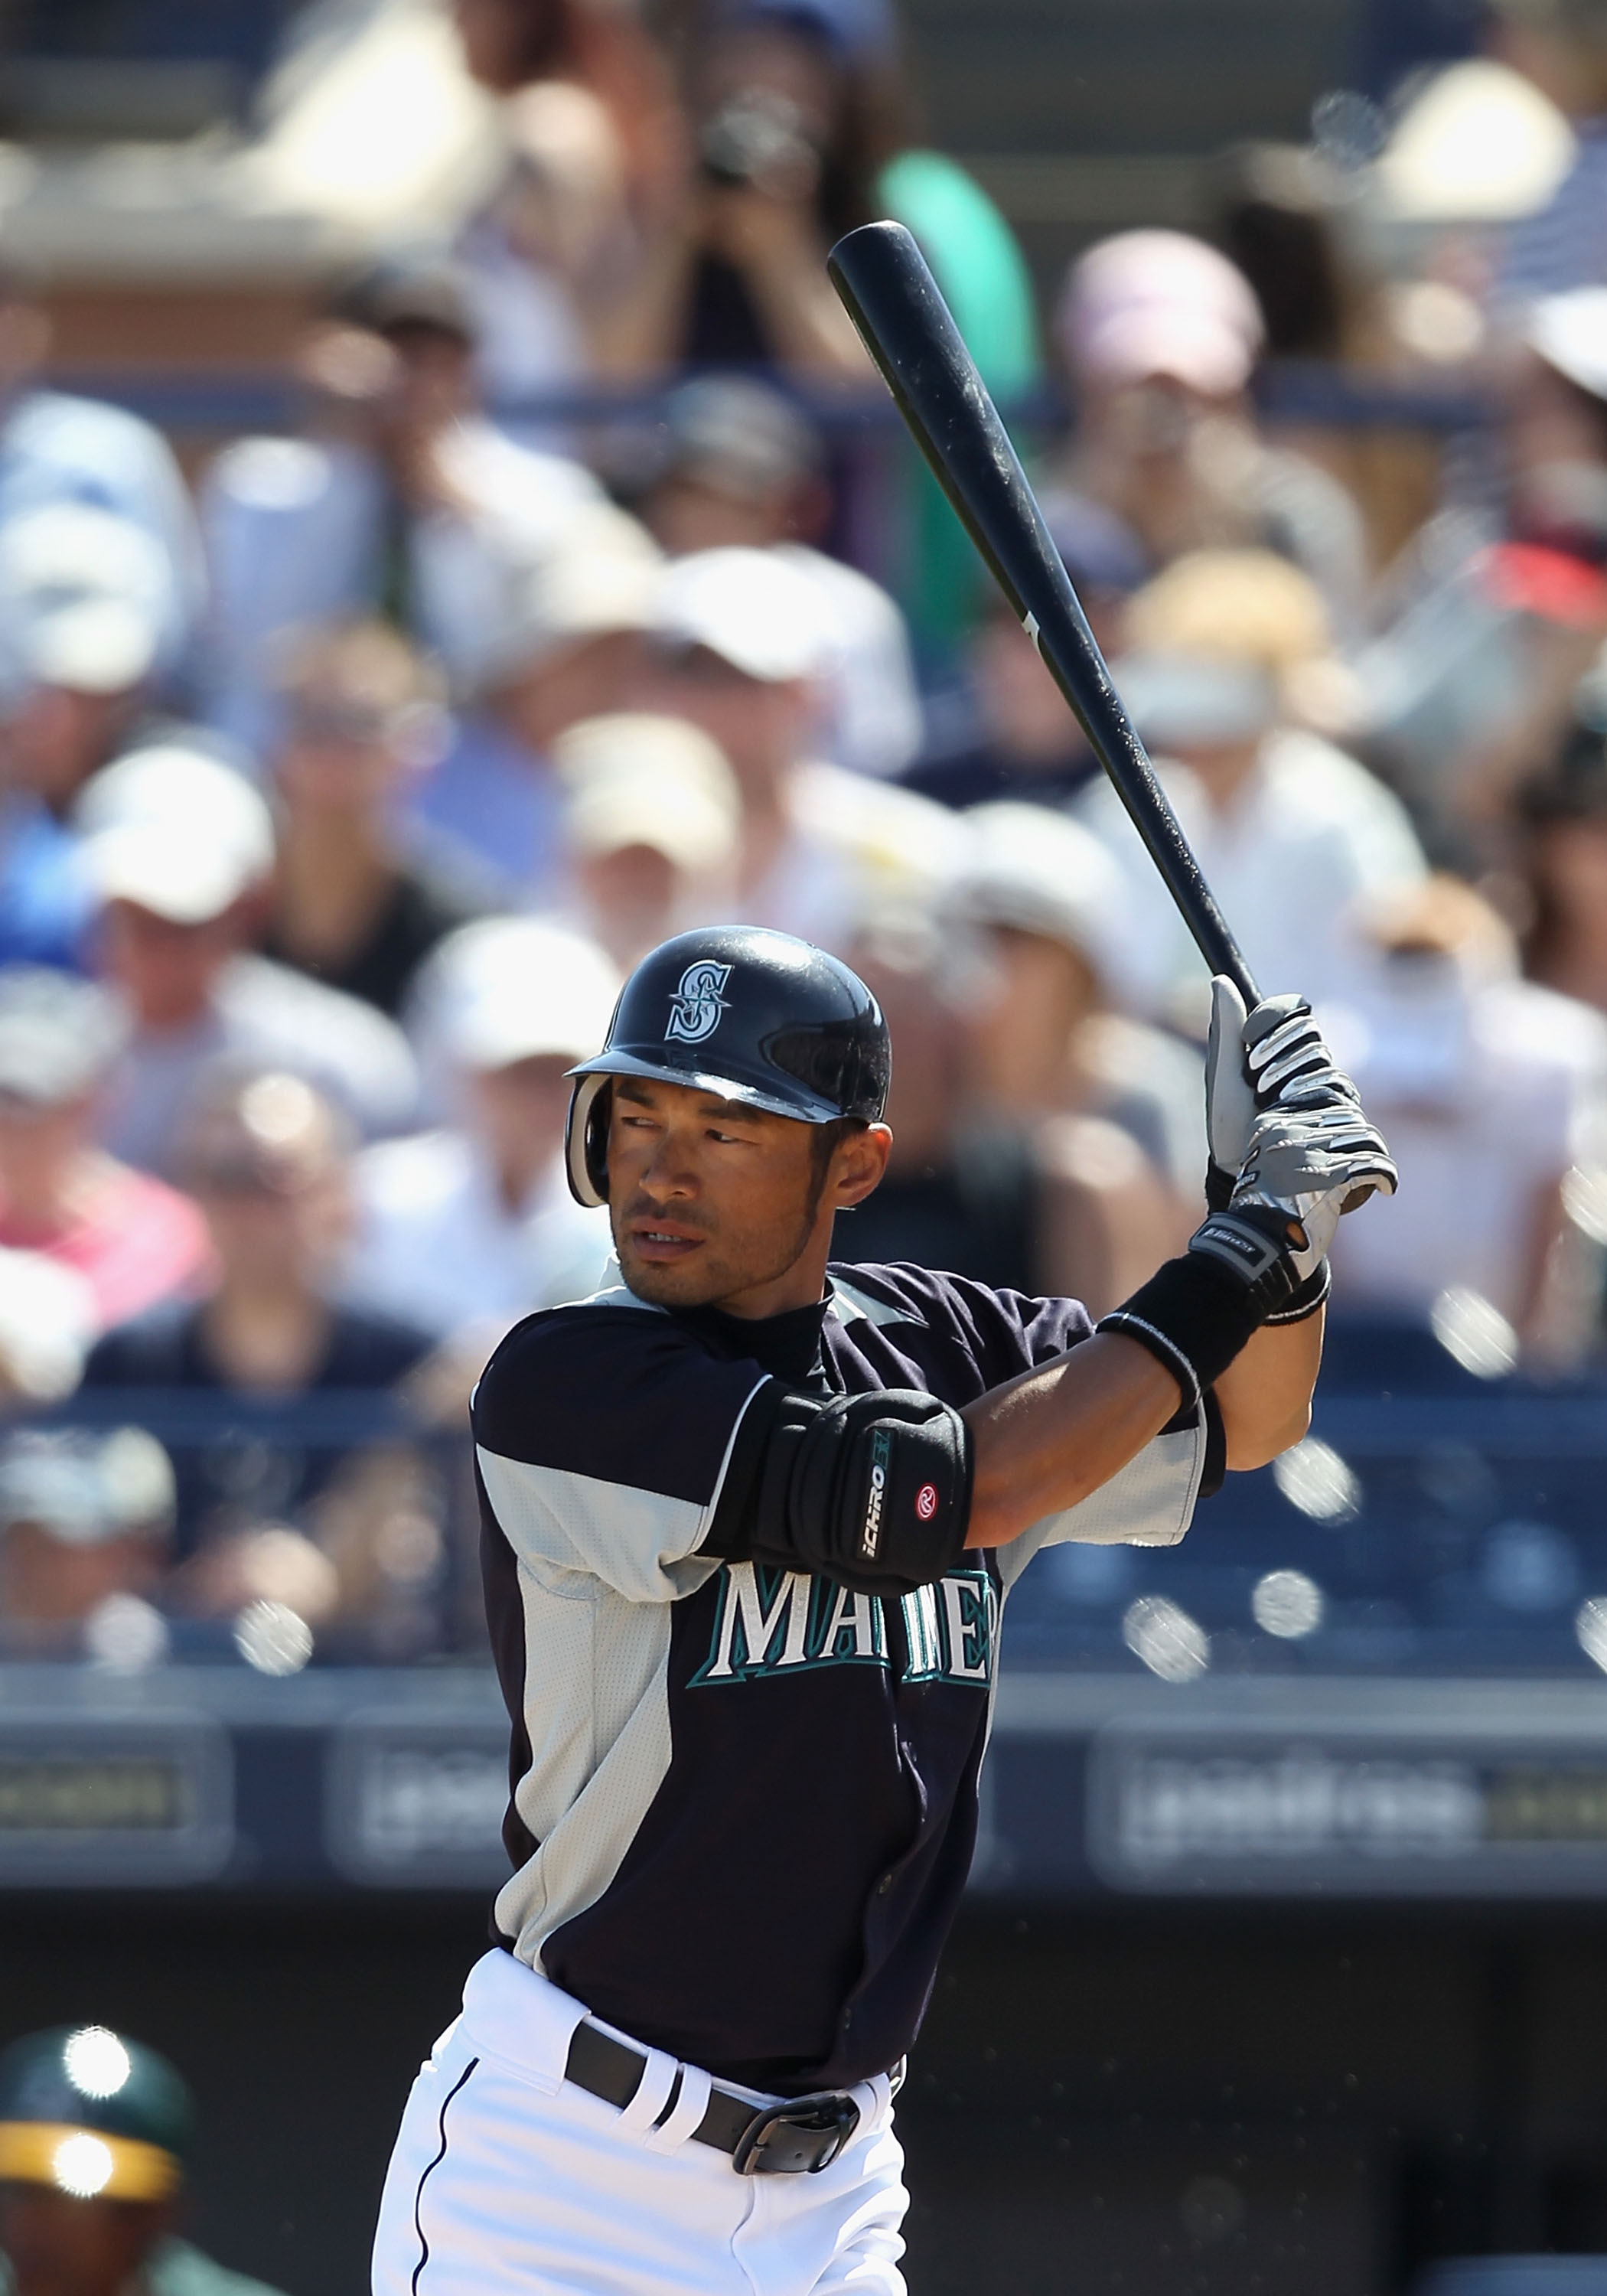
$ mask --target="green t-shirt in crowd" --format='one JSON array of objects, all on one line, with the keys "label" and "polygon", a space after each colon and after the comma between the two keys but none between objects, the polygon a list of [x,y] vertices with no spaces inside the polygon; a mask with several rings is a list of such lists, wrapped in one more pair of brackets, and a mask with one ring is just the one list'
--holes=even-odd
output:
[{"label": "green t-shirt in crowd", "polygon": [[[1035,390],[1044,373],[1033,284],[1024,257],[1006,219],[984,191],[956,162],[939,152],[914,150],[898,154],[879,174],[875,192],[883,212],[905,225],[919,243],[991,394],[1004,403]],[[909,616],[917,644],[927,653],[950,649],[972,622],[985,570],[940,490],[913,450],[904,533],[893,584]]]}]

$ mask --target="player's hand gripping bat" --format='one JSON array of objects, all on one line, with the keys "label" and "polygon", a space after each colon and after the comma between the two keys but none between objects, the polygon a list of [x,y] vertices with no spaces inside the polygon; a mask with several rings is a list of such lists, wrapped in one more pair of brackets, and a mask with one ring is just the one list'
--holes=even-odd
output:
[{"label": "player's hand gripping bat", "polygon": [[1260,1002],[1258,988],[1203,876],[1120,699],[1005,430],[923,258],[907,229],[890,220],[856,229],[836,243],[827,263],[832,283],[943,489],[1061,689],[1136,827],[1210,972],[1231,979],[1250,1009]]}]

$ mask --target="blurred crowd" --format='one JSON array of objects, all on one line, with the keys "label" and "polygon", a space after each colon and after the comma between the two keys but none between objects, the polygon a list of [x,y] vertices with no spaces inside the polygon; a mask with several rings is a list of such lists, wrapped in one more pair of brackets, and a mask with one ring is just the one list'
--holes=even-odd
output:
[{"label": "blurred crowd", "polygon": [[[227,1634],[273,1671],[319,1648],[406,1655],[448,1643],[463,1467],[438,1452],[491,1344],[521,1314],[594,1288],[609,1254],[605,1218],[570,1201],[560,1162],[569,1064],[597,1048],[624,971],[667,933],[717,919],[766,923],[832,946],[883,998],[897,1046],[890,1177],[838,1239],[847,1259],[905,1257],[1108,1307],[1185,1236],[1201,1208],[1204,971],[1063,701],[927,479],[869,422],[873,379],[824,272],[832,238],[881,213],[915,231],[996,393],[1023,404],[1048,525],[1202,865],[1264,988],[1309,996],[1399,1158],[1401,1194],[1339,1238],[1334,1313],[1496,1332],[1500,1360],[1588,1374],[1607,1333],[1607,0],[1498,0],[1488,41],[1573,121],[1576,159],[1546,209],[1516,226],[1419,244],[1406,276],[1367,275],[1321,152],[1247,152],[1226,168],[1216,237],[1132,230],[1086,248],[1041,307],[1006,222],[962,168],[909,136],[890,0],[728,0],[660,40],[628,10],[581,0],[456,0],[464,65],[505,112],[506,174],[449,247],[399,247],[335,292],[300,350],[299,427],[233,441],[186,480],[161,436],[124,411],[50,387],[42,312],[0,250],[0,1397],[18,1421],[70,1403],[76,1427],[31,1423],[0,1442],[0,1648],[138,1665],[185,1635]],[[1263,414],[1267,359],[1316,359],[1477,396],[1482,419],[1411,471]],[[623,383],[627,419],[586,419],[584,393]]]}]

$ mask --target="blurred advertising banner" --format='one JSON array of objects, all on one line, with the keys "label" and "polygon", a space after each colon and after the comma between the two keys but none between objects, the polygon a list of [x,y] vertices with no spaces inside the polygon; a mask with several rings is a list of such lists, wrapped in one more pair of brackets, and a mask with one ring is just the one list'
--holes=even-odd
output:
[{"label": "blurred advertising banner", "polygon": [[1594,1757],[1576,1746],[1333,1734],[1314,1736],[1284,1724],[1255,1734],[1200,1739],[1112,1729],[1090,1749],[1089,1853],[1097,1874],[1116,1889],[1177,1891],[1324,1891],[1365,1895],[1595,1895],[1607,1889],[1607,1746]]},{"label": "blurred advertising banner", "polygon": [[22,1708],[0,1714],[0,1887],[193,1884],[216,1880],[230,1864],[234,1847],[233,1756],[227,1734],[217,1722],[191,1712],[72,1716]]}]

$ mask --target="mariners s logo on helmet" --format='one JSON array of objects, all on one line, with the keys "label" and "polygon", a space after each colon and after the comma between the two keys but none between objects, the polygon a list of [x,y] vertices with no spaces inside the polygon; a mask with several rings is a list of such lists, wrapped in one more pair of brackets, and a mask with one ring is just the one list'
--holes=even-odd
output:
[{"label": "mariners s logo on helmet", "polygon": [[732,972],[732,965],[702,960],[687,967],[671,1000],[671,1015],[665,1030],[665,1038],[701,1044],[713,1034],[728,1004],[722,994]]}]

